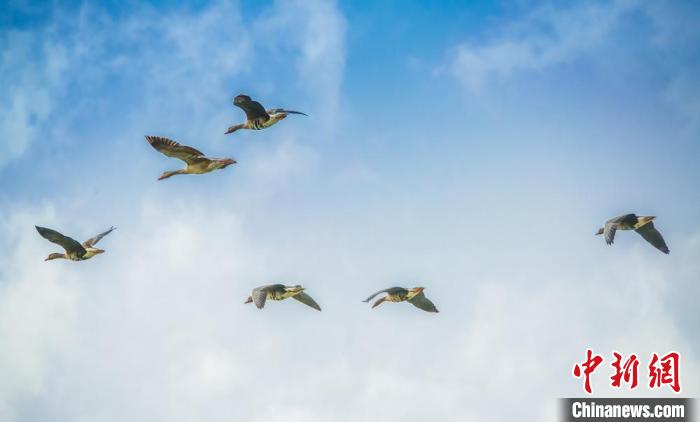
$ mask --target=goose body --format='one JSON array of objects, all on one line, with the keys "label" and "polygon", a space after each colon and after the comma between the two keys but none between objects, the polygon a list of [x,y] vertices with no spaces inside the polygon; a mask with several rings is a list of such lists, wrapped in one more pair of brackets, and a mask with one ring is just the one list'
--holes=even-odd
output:
[{"label": "goose body", "polygon": [[241,129],[259,130],[267,128],[286,118],[290,114],[294,114],[307,115],[301,112],[279,108],[273,109],[265,109],[259,102],[252,100],[249,96],[241,94],[235,97],[233,104],[243,110],[246,115],[246,122],[231,126],[227,130],[224,134],[229,134]]},{"label": "goose body", "polygon": [[424,294],[424,288],[422,287],[409,288],[397,287],[393,287],[376,292],[369,297],[363,302],[368,302],[378,295],[385,293],[385,295],[373,303],[372,308],[374,308],[387,301],[397,303],[407,301],[423,311],[436,313],[439,312],[433,303]]},{"label": "goose body", "polygon": [[237,162],[232,158],[213,158],[207,157],[200,151],[192,147],[180,144],[168,138],[155,136],[145,136],[146,139],[153,148],[167,156],[179,159],[186,163],[185,169],[164,172],[157,180],[162,180],[176,175],[185,174],[203,174],[227,167]]},{"label": "goose body", "polygon": [[309,295],[304,292],[305,289],[300,285],[290,286],[286,286],[282,284],[272,284],[255,288],[245,302],[245,304],[254,303],[258,309],[264,308],[266,301],[271,300],[279,301],[287,299],[291,297],[298,301],[319,311],[321,311],[320,307]]},{"label": "goose body", "polygon": [[99,249],[94,247],[102,238],[112,232],[116,228],[114,227],[87,240],[81,244],[77,241],[54,230],[43,227],[35,226],[40,235],[51,242],[59,245],[64,248],[65,253],[51,253],[44,261],[56,259],[66,259],[74,261],[80,261],[89,259],[97,255],[106,252],[102,249]]},{"label": "goose body", "polygon": [[668,254],[670,251],[659,231],[655,227],[653,223],[655,216],[637,216],[636,214],[630,213],[610,219],[605,224],[605,226],[597,231],[596,235],[603,235],[607,244],[609,245],[613,244],[617,230],[633,230],[642,236],[645,240],[663,253]]}]

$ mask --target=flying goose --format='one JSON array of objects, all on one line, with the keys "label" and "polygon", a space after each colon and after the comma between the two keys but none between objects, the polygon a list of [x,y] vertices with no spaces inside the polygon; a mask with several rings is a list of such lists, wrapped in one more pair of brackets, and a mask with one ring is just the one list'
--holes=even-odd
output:
[{"label": "flying goose", "polygon": [[259,310],[265,306],[266,299],[279,301],[291,297],[302,303],[320,311],[322,311],[320,307],[309,295],[304,292],[305,289],[299,285],[291,286],[287,286],[280,284],[273,284],[255,288],[244,303],[247,304],[253,302]]},{"label": "flying goose", "polygon": [[183,169],[164,172],[157,180],[162,180],[175,175],[184,174],[202,174],[211,172],[218,169],[222,169],[237,162],[231,158],[212,158],[206,157],[203,153],[196,149],[188,146],[182,145],[170,139],[164,137],[152,136],[147,135],[145,138],[153,148],[165,155],[170,157],[177,158],[185,162],[188,165]]},{"label": "flying goose", "polygon": [[608,220],[605,224],[604,228],[600,228],[595,235],[604,235],[605,240],[608,245],[614,244],[615,235],[617,230],[634,230],[644,238],[648,242],[665,254],[669,254],[670,251],[665,242],[661,234],[656,229],[652,221],[657,217],[653,216],[637,216],[634,214],[627,214]]},{"label": "flying goose", "polygon": [[306,115],[305,113],[279,108],[266,110],[259,102],[252,100],[249,96],[241,94],[234,98],[233,104],[243,110],[246,115],[246,122],[231,126],[227,130],[224,134],[229,134],[241,129],[247,129],[258,130],[267,128],[273,125],[279,121],[287,117],[288,114],[295,114]]},{"label": "flying goose", "polygon": [[400,302],[407,301],[417,307],[427,312],[439,312],[435,306],[423,293],[424,289],[423,287],[417,287],[408,289],[400,287],[394,287],[382,290],[381,290],[373,294],[363,302],[368,302],[376,296],[382,293],[386,293],[387,294],[373,303],[372,308],[375,308],[385,301],[394,302]]},{"label": "flying goose", "polygon": [[87,260],[98,254],[104,253],[106,251],[94,247],[102,238],[112,232],[116,228],[114,227],[87,240],[81,244],[77,241],[54,230],[47,228],[35,226],[40,235],[51,242],[59,245],[65,249],[66,253],[52,253],[44,260],[46,261],[61,258],[76,261]]}]

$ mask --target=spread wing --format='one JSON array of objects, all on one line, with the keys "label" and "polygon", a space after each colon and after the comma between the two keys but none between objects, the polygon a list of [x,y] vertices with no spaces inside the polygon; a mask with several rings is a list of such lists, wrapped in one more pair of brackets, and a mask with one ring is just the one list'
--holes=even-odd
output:
[{"label": "spread wing", "polygon": [[319,305],[307,294],[304,292],[302,292],[295,295],[291,297],[302,303],[320,311],[321,311],[321,309]]},{"label": "spread wing", "polygon": [[105,236],[111,233],[111,232],[117,228],[113,227],[113,225],[110,229],[91,238],[83,242],[82,246],[86,248],[92,247],[96,244]]},{"label": "spread wing", "polygon": [[617,223],[613,221],[607,221],[604,227],[604,234],[605,240],[608,245],[613,244],[617,228]]},{"label": "spread wing", "polygon": [[170,157],[177,158],[188,164],[192,164],[205,156],[201,151],[194,148],[180,144],[170,139],[156,136],[146,136],[145,138],[153,148],[165,155]]},{"label": "spread wing", "polygon": [[273,109],[267,110],[267,114],[271,115],[274,114],[280,113],[295,114],[303,115],[308,117],[308,115],[302,112],[290,110],[279,108],[275,109]]},{"label": "spread wing", "polygon": [[262,117],[264,121],[270,118],[264,107],[258,102],[252,100],[249,96],[245,95],[239,95],[234,98],[233,104],[239,107],[245,112],[247,120],[254,120]]},{"label": "spread wing", "polygon": [[422,310],[429,312],[435,312],[435,313],[439,312],[435,306],[432,301],[431,301],[425,296],[423,292],[420,293],[409,300],[410,303]]},{"label": "spread wing", "polygon": [[382,293],[384,293],[393,294],[405,289],[398,287],[393,287],[387,289],[381,290],[373,294],[363,301],[364,302],[368,302],[374,298],[376,296]]},{"label": "spread wing", "polygon": [[65,249],[67,253],[75,253],[82,256],[87,252],[83,246],[77,241],[69,237],[65,236],[58,232],[54,230],[42,227],[35,226],[40,235],[51,242],[59,245]]},{"label": "spread wing", "polygon": [[665,242],[662,236],[658,230],[654,226],[653,222],[650,222],[635,230],[638,233],[648,242],[665,254],[669,254],[670,251]]},{"label": "spread wing", "polygon": [[255,288],[252,293],[252,297],[253,301],[258,309],[262,309],[264,306],[266,301],[267,295],[267,291],[268,290],[263,287],[259,287],[261,288]]},{"label": "spread wing", "polygon": [[636,215],[632,213],[627,214],[613,218],[607,221],[604,228],[604,235],[606,243],[609,245],[614,243],[614,240],[617,229],[621,226],[624,228],[630,228],[634,227],[637,223],[638,219]]}]

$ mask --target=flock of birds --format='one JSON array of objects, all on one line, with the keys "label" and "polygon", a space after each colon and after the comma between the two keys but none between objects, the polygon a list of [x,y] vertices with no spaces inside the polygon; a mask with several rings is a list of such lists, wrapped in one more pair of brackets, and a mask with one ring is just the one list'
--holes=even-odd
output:
[{"label": "flock of birds", "polygon": [[[179,159],[186,164],[185,168],[177,170],[164,172],[157,180],[163,180],[176,175],[189,174],[202,174],[225,168],[237,162],[232,158],[210,158],[195,148],[181,144],[168,138],[156,136],[144,136],[153,148],[166,156]],[[613,244],[617,230],[634,230],[648,242],[662,252],[668,254],[669,250],[662,236],[653,224],[654,216],[638,216],[633,213],[609,219],[595,235],[603,235],[607,244]],[[233,104],[245,111],[246,121],[229,127],[224,134],[229,134],[241,129],[259,130],[271,127],[291,114],[307,115],[305,113],[279,108],[266,110],[259,102],[252,100],[249,96],[240,94],[234,98]],[[115,226],[81,243],[52,229],[36,226],[38,233],[50,242],[60,245],[66,251],[62,253],[52,253],[44,260],[65,259],[73,261],[87,260],[106,251],[95,247],[100,240],[113,231]],[[254,288],[251,294],[244,303],[253,303],[261,310],[268,299],[277,301],[292,298],[319,311],[321,307],[305,291],[301,285],[288,286],[281,284],[272,284]],[[373,303],[372,309],[386,301],[393,302],[408,302],[423,311],[437,313],[437,308],[424,294],[424,287],[405,288],[401,287],[393,287],[376,292],[363,301],[368,302],[380,294],[385,294]]]}]

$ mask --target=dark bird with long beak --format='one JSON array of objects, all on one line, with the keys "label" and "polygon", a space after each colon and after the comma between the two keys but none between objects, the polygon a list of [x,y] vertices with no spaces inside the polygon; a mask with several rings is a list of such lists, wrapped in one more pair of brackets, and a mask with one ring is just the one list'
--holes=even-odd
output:
[{"label": "dark bird with long beak", "polygon": [[284,300],[290,297],[321,312],[320,306],[308,295],[303,291],[305,290],[301,285],[287,286],[280,284],[273,284],[255,288],[245,302],[245,304],[254,303],[258,309],[262,309],[265,305],[266,300],[273,300],[277,301]]},{"label": "dark bird with long beak", "polygon": [[374,308],[386,301],[391,302],[402,302],[407,301],[423,311],[436,313],[439,312],[435,306],[424,294],[424,287],[405,288],[399,287],[393,287],[376,292],[369,297],[363,302],[368,302],[381,293],[385,293],[387,294],[373,303],[372,308]]},{"label": "dark bird with long beak", "polygon": [[93,247],[104,237],[116,229],[112,227],[108,230],[81,243],[54,230],[42,227],[35,226],[40,235],[51,242],[59,245],[65,249],[66,253],[51,253],[44,261],[56,259],[66,259],[74,261],[80,261],[89,259],[98,254],[104,253],[105,250]]},{"label": "dark bird with long beak", "polygon": [[608,220],[605,224],[605,226],[597,231],[595,235],[603,235],[607,244],[610,245],[614,243],[615,235],[617,230],[634,230],[644,238],[648,242],[663,253],[668,254],[670,251],[660,233],[654,226],[652,221],[657,217],[653,216],[637,216],[634,214],[627,214]]},{"label": "dark bird with long beak", "polygon": [[229,134],[241,129],[261,130],[269,127],[286,118],[288,114],[297,114],[307,116],[305,113],[296,111],[279,108],[266,110],[259,102],[252,100],[249,96],[241,94],[234,98],[233,104],[243,110],[246,115],[246,122],[231,126],[227,130],[224,134]]},{"label": "dark bird with long beak", "polygon": [[212,158],[206,157],[203,153],[196,149],[188,146],[182,145],[170,139],[156,136],[144,136],[152,147],[164,155],[182,160],[187,164],[184,169],[164,172],[157,180],[162,180],[176,175],[185,174],[202,174],[225,168],[233,164],[237,164],[235,160],[231,158]]}]

